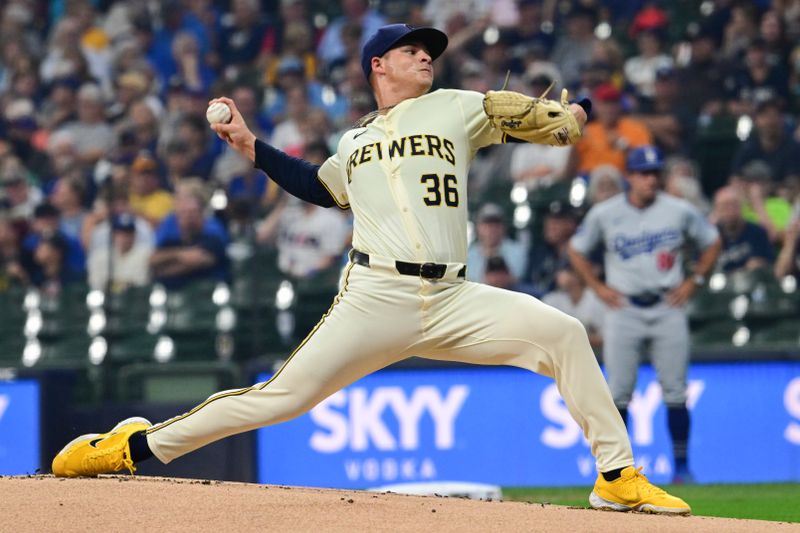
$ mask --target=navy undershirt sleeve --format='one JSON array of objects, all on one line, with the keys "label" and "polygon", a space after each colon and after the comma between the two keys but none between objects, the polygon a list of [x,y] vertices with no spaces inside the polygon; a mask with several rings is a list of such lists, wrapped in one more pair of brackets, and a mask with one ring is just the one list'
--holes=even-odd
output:
[{"label": "navy undershirt sleeve", "polygon": [[298,198],[307,202],[327,208],[336,205],[334,199],[318,179],[317,174],[320,166],[314,165],[302,159],[290,156],[258,139],[255,142],[255,167],[265,172],[272,180],[289,193]]}]

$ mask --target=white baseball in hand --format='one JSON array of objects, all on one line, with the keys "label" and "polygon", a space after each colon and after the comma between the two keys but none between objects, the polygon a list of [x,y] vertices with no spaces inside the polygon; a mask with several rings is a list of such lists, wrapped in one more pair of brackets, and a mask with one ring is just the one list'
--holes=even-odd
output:
[{"label": "white baseball in hand", "polygon": [[224,123],[228,123],[231,121],[232,115],[231,111],[228,105],[223,102],[213,102],[207,109],[206,118],[210,124]]}]

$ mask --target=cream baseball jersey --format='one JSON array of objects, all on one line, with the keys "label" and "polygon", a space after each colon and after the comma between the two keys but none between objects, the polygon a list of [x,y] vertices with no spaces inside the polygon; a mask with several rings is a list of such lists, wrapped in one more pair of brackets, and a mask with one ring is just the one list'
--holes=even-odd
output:
[{"label": "cream baseball jersey", "polygon": [[503,132],[490,126],[482,106],[483,94],[465,90],[438,90],[422,96],[405,100],[377,118],[365,127],[350,130],[341,138],[337,152],[319,168],[318,177],[341,208],[351,207],[354,217],[353,247],[360,251],[411,262],[465,263],[467,250],[466,224],[467,220],[466,179],[470,162],[479,148],[503,141]]}]

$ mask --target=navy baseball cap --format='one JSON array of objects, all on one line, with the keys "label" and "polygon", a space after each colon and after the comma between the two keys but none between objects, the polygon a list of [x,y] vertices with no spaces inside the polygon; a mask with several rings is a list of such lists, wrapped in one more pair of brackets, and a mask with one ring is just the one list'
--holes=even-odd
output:
[{"label": "navy baseball cap", "polygon": [[121,213],[113,216],[112,221],[112,230],[132,232],[135,231],[135,219],[133,215],[126,213]]},{"label": "navy baseball cap", "polygon": [[661,152],[657,147],[650,145],[646,145],[631,149],[628,153],[626,163],[627,170],[636,172],[643,171],[660,170],[663,166],[663,160]]},{"label": "navy baseball cap", "polygon": [[437,29],[430,27],[420,27],[416,28],[406,24],[391,24],[380,28],[367,40],[362,49],[361,63],[364,74],[368,81],[372,71],[371,66],[372,57],[380,57],[393,48],[409,42],[419,42],[425,45],[433,61],[442,54],[447,47],[448,39],[444,33]]}]

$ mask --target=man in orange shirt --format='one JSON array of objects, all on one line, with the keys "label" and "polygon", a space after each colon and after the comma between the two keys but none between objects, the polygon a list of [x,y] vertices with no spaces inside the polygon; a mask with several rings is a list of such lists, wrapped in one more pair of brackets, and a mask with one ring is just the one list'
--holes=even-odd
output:
[{"label": "man in orange shirt", "polygon": [[598,86],[592,95],[594,120],[585,126],[583,138],[575,146],[573,154],[574,168],[581,174],[587,174],[600,164],[612,164],[624,173],[626,152],[631,148],[652,144],[652,136],[646,126],[640,121],[623,115],[621,103],[621,92],[609,82]]}]

